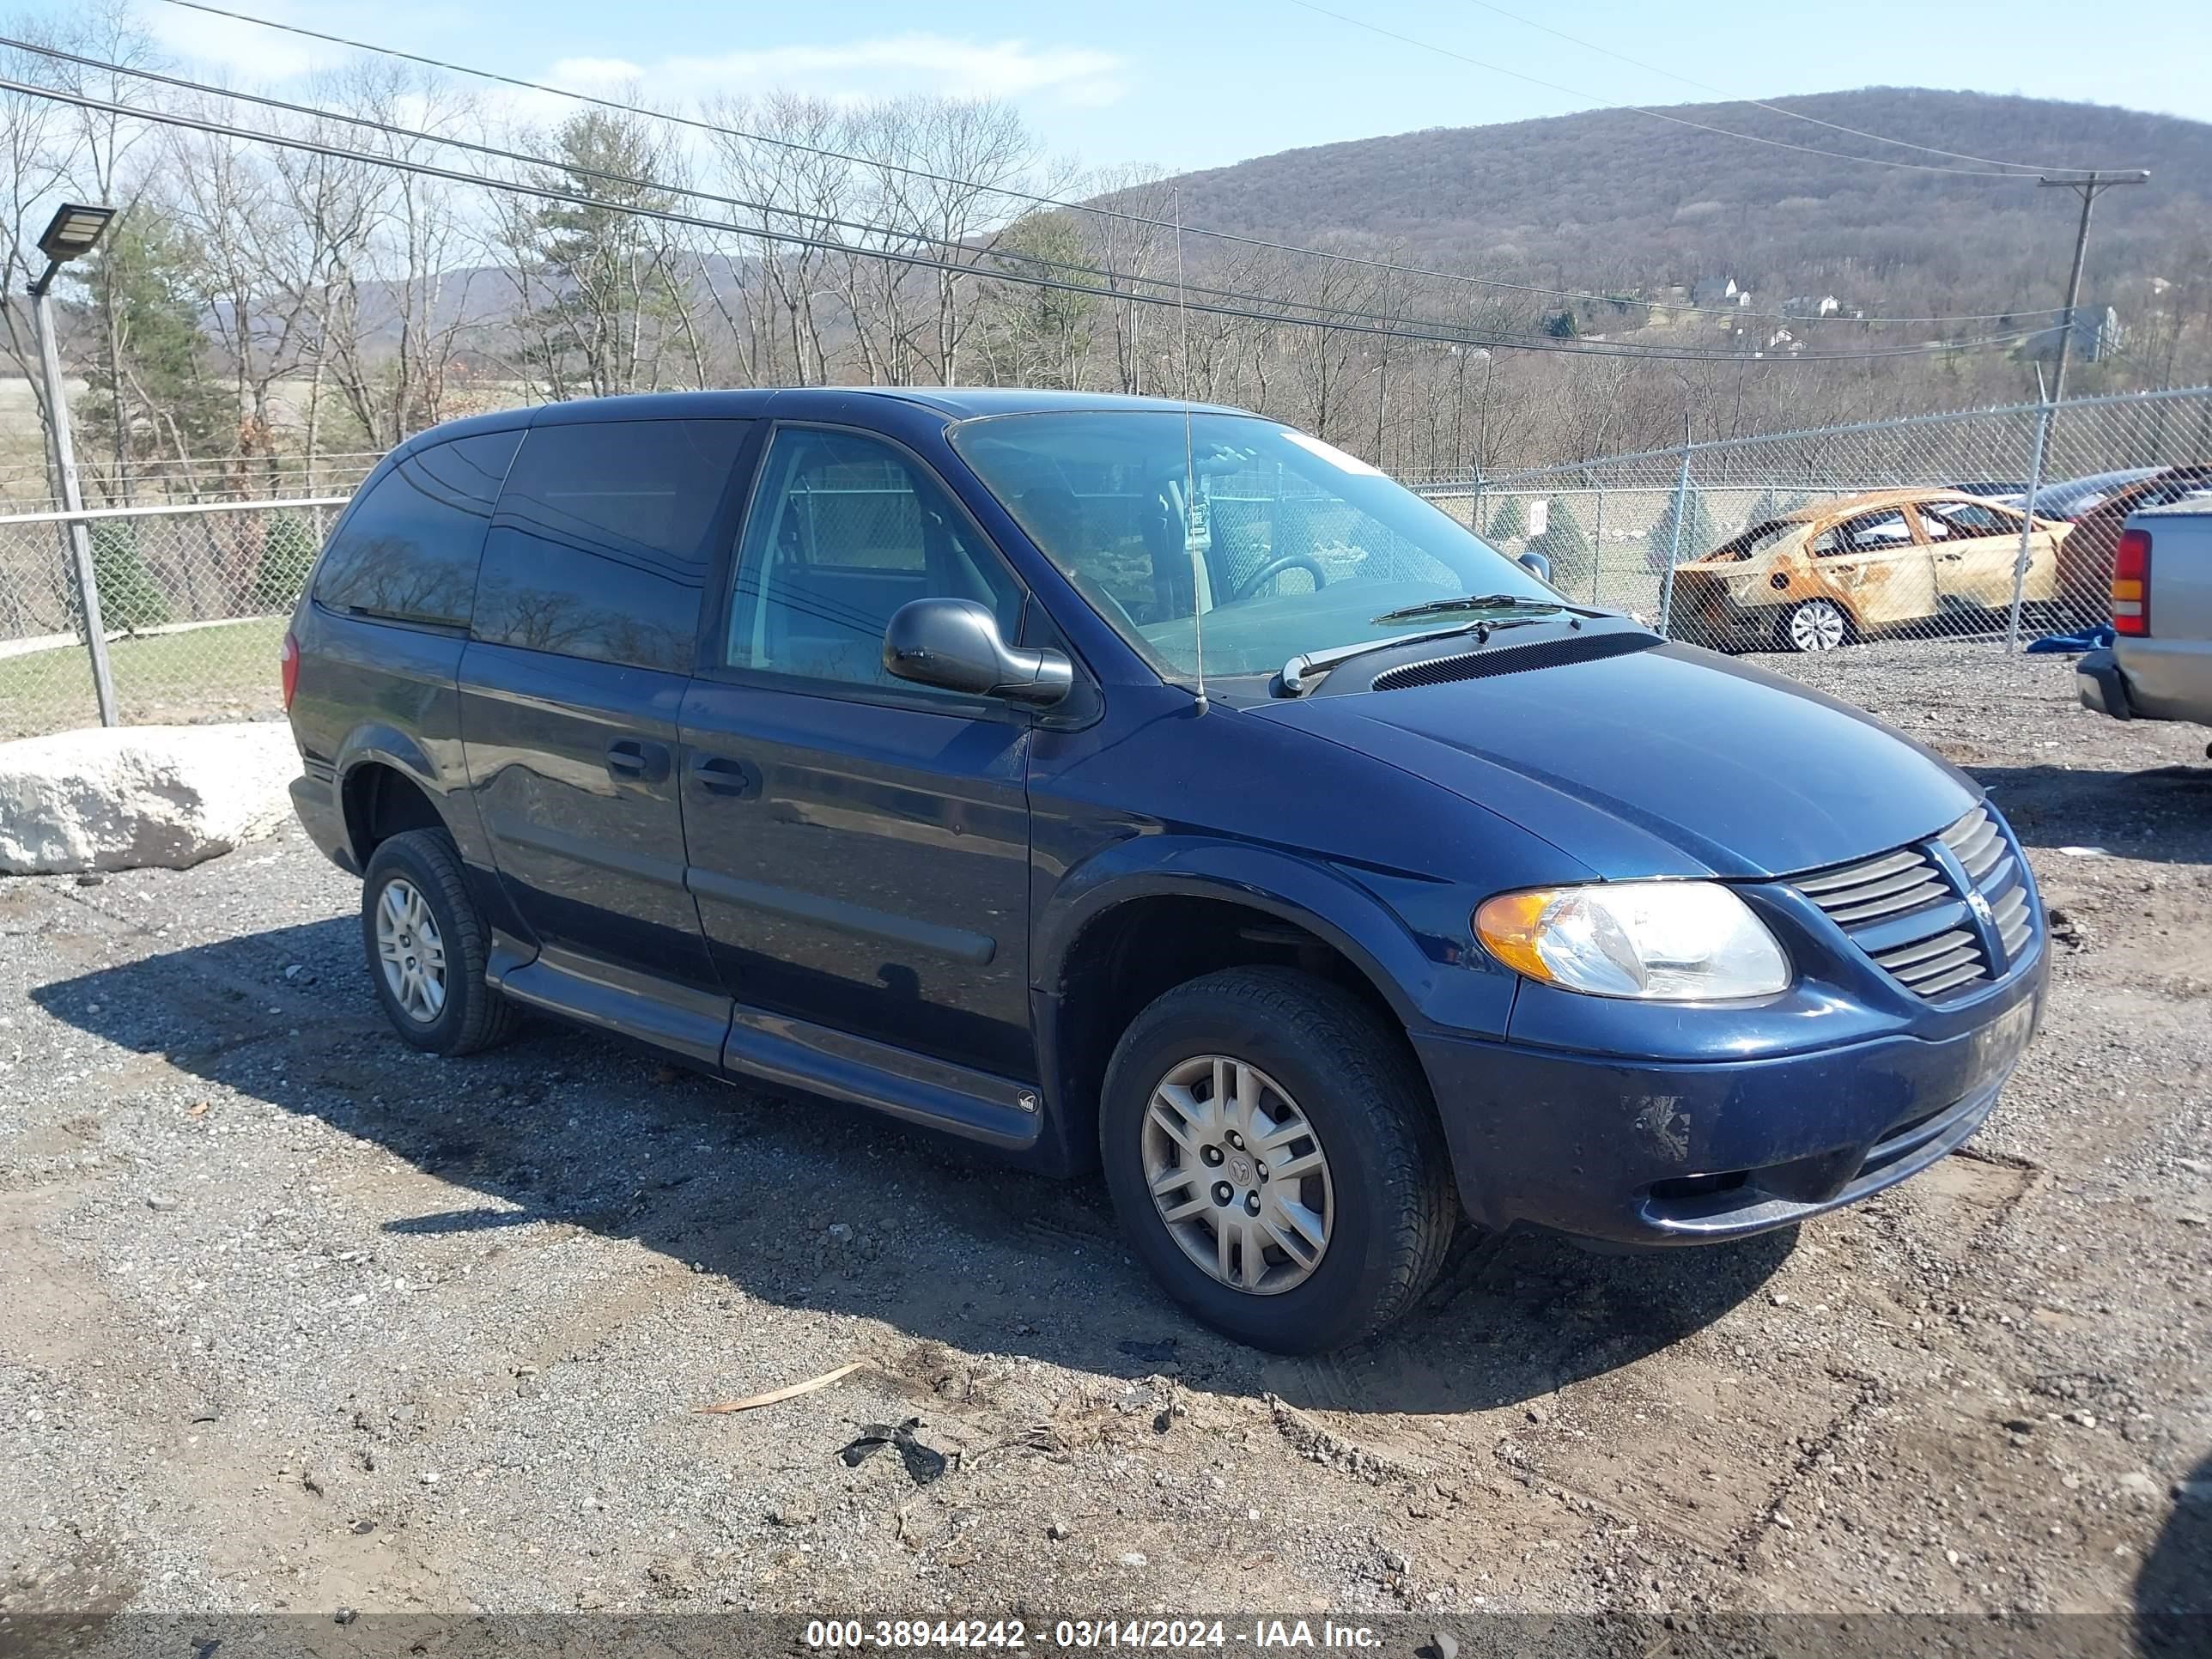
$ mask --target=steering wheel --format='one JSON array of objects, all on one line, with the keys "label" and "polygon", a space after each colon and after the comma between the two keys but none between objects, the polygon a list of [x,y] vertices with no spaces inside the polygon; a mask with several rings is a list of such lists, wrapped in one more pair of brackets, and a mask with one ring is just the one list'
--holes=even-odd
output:
[{"label": "steering wheel", "polygon": [[1239,602],[1252,597],[1263,584],[1274,576],[1290,568],[1303,568],[1311,574],[1316,592],[1327,585],[1327,574],[1311,555],[1304,552],[1291,552],[1271,559],[1238,584],[1222,603],[1226,604]]}]

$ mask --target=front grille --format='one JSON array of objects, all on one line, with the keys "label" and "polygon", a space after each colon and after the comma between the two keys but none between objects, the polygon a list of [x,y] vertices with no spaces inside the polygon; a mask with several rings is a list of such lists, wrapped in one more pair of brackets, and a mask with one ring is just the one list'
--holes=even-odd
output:
[{"label": "front grille", "polygon": [[[2034,927],[2027,873],[2020,854],[1994,811],[1979,805],[1930,841],[1800,878],[1793,884],[1838,924],[1868,957],[1905,988],[1932,1001],[2001,980],[2027,952]],[[1979,922],[1967,896],[1978,893],[1990,912],[1988,923]]]}]

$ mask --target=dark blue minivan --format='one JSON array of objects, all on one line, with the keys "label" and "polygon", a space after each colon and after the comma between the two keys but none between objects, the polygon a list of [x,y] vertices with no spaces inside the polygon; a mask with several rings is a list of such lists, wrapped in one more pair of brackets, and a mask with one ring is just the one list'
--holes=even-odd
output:
[{"label": "dark blue minivan", "polygon": [[335,527],[285,641],[286,699],[303,760],[297,811],[319,847],[365,881],[362,926],[372,983],[407,1042],[448,1055],[484,1048],[532,1008],[626,1036],[707,1071],[871,1106],[1064,1175],[1101,1165],[1133,1248],[1179,1303],[1218,1330],[1282,1352],[1341,1346],[1402,1315],[1430,1284],[1461,1216],[1635,1246],[1720,1242],[1789,1224],[1896,1183],[1961,1145],[1989,1111],[2036,1027],[2047,968],[2042,909],[2018,843],[1971,780],[1851,708],[1570,599],[1363,462],[1274,420],[1149,400],[1012,390],[808,390],[667,395],[551,405],[453,422],[406,442],[377,467]]}]

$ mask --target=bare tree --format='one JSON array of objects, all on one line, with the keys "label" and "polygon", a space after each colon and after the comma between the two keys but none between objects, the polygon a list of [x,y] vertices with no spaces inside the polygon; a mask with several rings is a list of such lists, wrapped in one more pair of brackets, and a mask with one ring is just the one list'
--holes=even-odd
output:
[{"label": "bare tree", "polygon": [[[306,292],[296,279],[302,227],[288,210],[283,181],[265,153],[243,141],[185,129],[169,129],[162,137],[171,211],[195,244],[202,264],[198,276],[210,331],[226,361],[235,404],[234,470],[241,484],[256,465],[274,477],[277,454],[276,388],[300,364],[313,327]],[[233,112],[218,102],[204,111],[220,119]]]},{"label": "bare tree", "polygon": [[1093,177],[1097,200],[1114,211],[1096,216],[1089,228],[1098,265],[1109,273],[1104,286],[1118,298],[1109,303],[1111,386],[1127,395],[1146,392],[1146,353],[1153,327],[1152,307],[1127,295],[1139,292],[1156,292],[1159,279],[1173,277],[1181,268],[1188,279],[1200,267],[1200,261],[1184,265],[1191,250],[1176,248],[1172,231],[1161,228],[1175,213],[1174,190],[1157,167],[1131,166],[1104,170]]},{"label": "bare tree", "polygon": [[[730,194],[753,204],[749,212],[768,235],[756,235],[739,243],[750,254],[732,284],[740,296],[757,295],[731,329],[747,341],[746,358],[755,381],[788,375],[800,384],[822,384],[830,377],[824,318],[836,316],[832,250],[810,244],[842,240],[854,193],[854,166],[837,155],[847,141],[845,113],[826,100],[774,93],[755,103],[718,99],[707,107],[718,129],[712,140]],[[806,240],[778,240],[775,234]]]},{"label": "bare tree", "polygon": [[[451,414],[449,387],[462,336],[472,325],[464,210],[453,187],[437,179],[361,161],[279,151],[278,169],[289,206],[301,228],[294,244],[295,271],[312,325],[307,349],[311,371],[303,447],[313,459],[325,432],[320,398],[326,382],[369,448],[385,448]],[[441,136],[460,134],[474,115],[473,102],[440,77],[401,65],[369,62],[349,67],[320,88],[320,102],[375,122]],[[357,125],[332,123],[330,136],[349,148],[396,160],[435,159],[445,153],[432,141]]]}]

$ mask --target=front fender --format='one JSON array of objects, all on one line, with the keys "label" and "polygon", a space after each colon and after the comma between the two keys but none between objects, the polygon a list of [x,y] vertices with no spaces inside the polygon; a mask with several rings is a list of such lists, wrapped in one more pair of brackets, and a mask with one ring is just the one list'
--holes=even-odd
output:
[{"label": "front fender", "polygon": [[1486,955],[1470,948],[1458,884],[1369,871],[1271,848],[1206,836],[1170,834],[1132,838],[1101,850],[1065,875],[1037,913],[1030,952],[1033,989],[1052,994],[1063,984],[1065,969],[1087,927],[1121,903],[1158,896],[1201,897],[1235,902],[1303,927],[1339,951],[1365,975],[1409,1030],[1445,1030],[1502,1035],[1513,998],[1515,979]]}]

